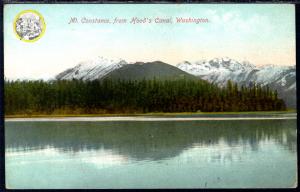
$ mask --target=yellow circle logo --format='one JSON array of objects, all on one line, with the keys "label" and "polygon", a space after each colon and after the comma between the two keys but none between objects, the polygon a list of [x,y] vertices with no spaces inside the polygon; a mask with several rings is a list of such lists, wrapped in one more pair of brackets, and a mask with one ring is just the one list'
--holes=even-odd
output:
[{"label": "yellow circle logo", "polygon": [[38,12],[34,10],[27,10],[20,12],[15,18],[13,27],[15,33],[18,38],[19,39],[25,42],[34,42],[41,38],[45,32],[46,26],[43,16]]}]

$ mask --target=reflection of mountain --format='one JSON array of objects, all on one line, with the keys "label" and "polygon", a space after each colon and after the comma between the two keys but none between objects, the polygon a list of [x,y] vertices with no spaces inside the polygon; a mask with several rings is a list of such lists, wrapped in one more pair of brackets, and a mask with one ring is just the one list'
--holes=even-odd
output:
[{"label": "reflection of mountain", "polygon": [[178,155],[184,150],[196,144],[198,146],[209,146],[218,144],[221,140],[230,146],[243,145],[251,146],[252,150],[258,150],[260,141],[272,140],[293,152],[296,150],[296,120],[262,120],[260,121],[203,121],[181,122],[25,122],[6,122],[6,129],[5,133],[6,143],[6,150],[41,149],[51,147],[58,148],[59,150],[77,152],[79,151],[103,149],[111,150],[118,154],[139,160],[150,159],[157,160],[174,157]]}]

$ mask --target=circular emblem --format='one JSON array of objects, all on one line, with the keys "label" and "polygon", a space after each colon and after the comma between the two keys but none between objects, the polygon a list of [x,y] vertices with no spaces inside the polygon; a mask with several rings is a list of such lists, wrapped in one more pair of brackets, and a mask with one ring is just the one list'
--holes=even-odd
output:
[{"label": "circular emblem", "polygon": [[25,42],[32,42],[36,41],[41,38],[45,31],[46,27],[43,16],[38,12],[34,10],[27,10],[20,12],[16,17],[14,21],[14,26],[13,24],[14,31],[18,38],[19,39]]}]

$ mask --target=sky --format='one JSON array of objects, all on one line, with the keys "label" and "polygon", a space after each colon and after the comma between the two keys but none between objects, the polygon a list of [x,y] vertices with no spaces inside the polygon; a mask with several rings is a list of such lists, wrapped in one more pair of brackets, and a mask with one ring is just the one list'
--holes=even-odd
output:
[{"label": "sky", "polygon": [[[295,34],[295,10],[293,4],[203,4],[130,4],[92,4],[88,5],[76,4],[39,4],[13,4],[4,6],[4,70],[6,79],[49,79],[68,68],[73,67],[81,62],[101,56],[107,58],[121,58],[129,62],[141,61],[145,62],[159,60],[174,65],[185,60],[192,62],[204,59],[212,59],[218,57],[228,57],[240,61],[248,61],[258,66],[267,64],[280,65],[296,65]],[[37,11],[44,17],[46,28],[44,35],[38,40],[34,42],[25,42],[18,39],[13,29],[13,23],[17,14],[28,9]],[[92,18],[110,19],[112,23],[116,17],[120,19],[128,19],[126,24],[81,23],[82,18],[94,19]],[[202,18],[209,20],[205,23],[176,23],[176,18]],[[133,17],[152,19],[152,23],[142,24],[135,24],[129,23]],[[171,18],[172,23],[155,23],[154,18]],[[76,17],[79,22],[69,24],[71,17]]]}]

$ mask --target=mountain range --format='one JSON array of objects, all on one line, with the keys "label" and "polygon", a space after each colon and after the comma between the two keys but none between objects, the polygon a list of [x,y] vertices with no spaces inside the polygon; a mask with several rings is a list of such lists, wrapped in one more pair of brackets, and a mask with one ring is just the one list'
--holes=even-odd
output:
[{"label": "mountain range", "polygon": [[248,85],[254,82],[263,86],[267,86],[278,91],[278,96],[283,99],[289,108],[296,108],[296,66],[284,66],[266,65],[258,67],[246,61],[240,62],[227,57],[221,58],[215,58],[211,60],[201,60],[194,62],[184,61],[174,66],[160,61],[148,62],[141,62],[129,63],[121,59],[115,59],[115,60],[98,57],[95,59],[80,63],[74,67],[66,70],[58,74],[55,78],[59,80],[64,80],[79,79],[84,80],[107,79],[122,79],[126,80],[130,79],[134,80],[143,79],[151,79],[155,78],[160,79],[172,79],[185,78],[192,79],[199,78],[218,85],[222,87],[225,86],[228,80],[235,82],[240,86],[243,85]]},{"label": "mountain range", "polygon": [[176,65],[180,69],[210,82],[218,84],[220,86],[224,86],[228,80],[238,83],[238,85],[248,85],[254,82],[263,86],[268,86],[274,90],[276,89],[280,98],[284,99],[284,100],[288,107],[296,108],[296,66],[284,66],[266,65],[258,67],[248,62],[239,62],[235,60],[228,58],[216,58],[211,60],[202,60],[192,63],[185,61]]}]

